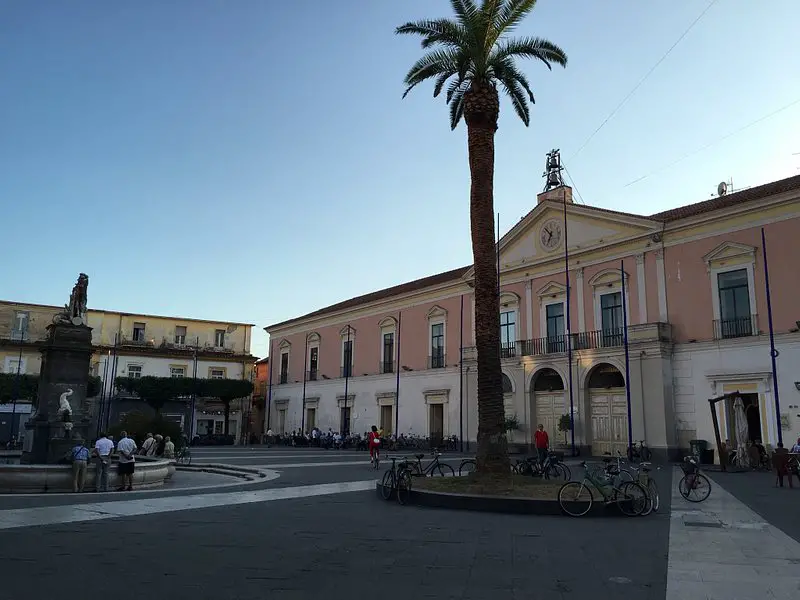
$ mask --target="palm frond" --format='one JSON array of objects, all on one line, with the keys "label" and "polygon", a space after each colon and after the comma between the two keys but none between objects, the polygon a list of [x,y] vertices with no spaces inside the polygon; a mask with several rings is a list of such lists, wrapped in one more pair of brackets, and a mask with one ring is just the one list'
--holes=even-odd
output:
[{"label": "palm frond", "polygon": [[530,102],[535,104],[535,98],[526,76],[518,69],[511,58],[507,58],[496,64],[492,65],[498,79],[511,78],[517,82],[527,94]]},{"label": "palm frond", "polygon": [[450,120],[451,130],[455,130],[457,126],[463,117],[464,111],[464,95],[468,88],[468,86],[463,86],[463,85],[456,88],[449,100]]},{"label": "palm frond", "polygon": [[433,20],[425,20],[410,22],[396,28],[395,33],[401,35],[407,34],[418,35],[424,37],[420,45],[424,48],[428,48],[433,45],[438,44],[459,47],[464,45],[466,34],[464,27],[460,24],[447,19],[437,19]]},{"label": "palm frond", "polygon": [[535,7],[537,0],[508,0],[501,9],[496,22],[496,29],[503,34],[508,34],[519,25],[522,21]]},{"label": "palm frond", "polygon": [[515,111],[526,126],[528,126],[530,121],[530,113],[528,105],[528,100],[533,101],[533,95],[526,79],[522,73],[517,70],[511,59],[507,59],[504,62],[493,66],[494,77],[498,80],[510,98]]},{"label": "palm frond", "polygon": [[430,78],[442,75],[446,73],[455,74],[458,70],[458,53],[453,49],[431,51],[422,57],[413,65],[404,78],[404,83],[408,86],[402,97],[406,97],[411,90],[417,85]]},{"label": "palm frond", "polygon": [[537,59],[544,63],[548,68],[552,70],[551,62],[566,68],[568,58],[564,52],[560,47],[545,39],[527,37],[502,41],[495,47],[490,58],[490,62],[501,61],[507,58],[513,57],[532,58]]}]

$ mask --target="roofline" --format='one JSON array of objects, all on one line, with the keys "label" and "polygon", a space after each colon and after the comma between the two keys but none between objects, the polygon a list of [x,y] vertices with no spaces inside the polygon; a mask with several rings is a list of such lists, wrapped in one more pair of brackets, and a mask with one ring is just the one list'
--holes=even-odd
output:
[{"label": "roofline", "polygon": [[[699,215],[713,213],[736,205],[736,198],[742,198],[742,204],[761,200],[784,192],[771,190],[784,184],[788,185],[790,190],[800,188],[800,176],[792,176],[749,188],[724,196],[727,205],[715,207],[714,202],[724,197],[718,197],[673,208],[650,215],[637,214],[588,205],[572,205],[578,208],[650,222],[654,225],[665,225],[679,222]],[[473,269],[474,264],[464,267],[440,273],[354,297],[300,316],[264,327],[264,331],[269,334],[271,329],[280,328],[313,318],[331,315],[339,311],[353,310],[382,300],[393,299],[405,291],[400,288],[408,288],[409,292],[423,290],[427,288],[434,287],[435,283],[444,284],[465,278]],[[501,247],[509,234],[538,208],[543,202],[535,206],[507,232],[501,238],[500,243]],[[682,215],[680,211],[692,208],[696,209],[687,215]],[[437,281],[426,286],[424,282],[429,279]]]},{"label": "roofline", "polygon": [[[219,320],[204,319],[187,317],[180,317],[142,313],[128,312],[91,308],[87,308],[88,312],[114,314],[124,316],[139,316],[149,318],[169,319],[174,320],[196,322],[235,325],[255,327],[255,323],[247,323]],[[63,310],[63,306],[43,304],[31,302],[14,301],[4,300],[0,299],[0,304],[19,305],[59,310]]]}]

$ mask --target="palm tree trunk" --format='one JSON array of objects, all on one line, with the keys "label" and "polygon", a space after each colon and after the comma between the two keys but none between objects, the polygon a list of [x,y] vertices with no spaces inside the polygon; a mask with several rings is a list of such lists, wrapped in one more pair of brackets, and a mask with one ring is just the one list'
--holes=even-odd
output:
[{"label": "palm tree trunk", "polygon": [[477,357],[478,401],[477,472],[485,474],[510,474],[507,440],[504,429],[504,412],[500,355],[500,330],[497,263],[495,251],[493,193],[494,158],[494,139],[499,111],[499,100],[494,87],[474,87],[465,94],[465,108],[464,115],[468,131],[468,146],[471,177],[470,212],[474,266],[475,312],[475,328]]}]

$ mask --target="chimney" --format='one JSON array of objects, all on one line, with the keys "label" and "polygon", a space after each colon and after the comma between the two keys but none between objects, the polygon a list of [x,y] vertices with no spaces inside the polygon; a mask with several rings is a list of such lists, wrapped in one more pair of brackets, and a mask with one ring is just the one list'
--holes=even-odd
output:
[{"label": "chimney", "polygon": [[572,194],[572,188],[566,185],[562,185],[541,193],[537,195],[537,203],[549,200],[561,203],[565,202],[569,203],[573,203]]}]

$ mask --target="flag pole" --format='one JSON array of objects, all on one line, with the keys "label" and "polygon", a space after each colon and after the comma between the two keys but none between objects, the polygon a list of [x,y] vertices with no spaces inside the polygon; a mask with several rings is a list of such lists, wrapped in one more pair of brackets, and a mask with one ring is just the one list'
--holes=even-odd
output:
[{"label": "flag pole", "polygon": [[569,267],[568,237],[567,214],[566,188],[563,188],[563,208],[564,230],[564,260],[566,291],[566,337],[568,368],[568,390],[569,396],[570,418],[571,448],[572,456],[576,456],[575,437],[574,403],[572,361],[571,309],[570,306],[571,301]]},{"label": "flag pole", "polygon": [[400,362],[400,342],[401,324],[402,312],[398,311],[397,328],[397,340],[396,363],[396,379],[395,402],[395,427],[394,431],[395,439],[399,438],[399,401],[400,379],[400,371],[401,367]]},{"label": "flag pole", "polygon": [[464,359],[463,346],[464,300],[464,296],[462,293],[460,301],[460,346],[459,350],[460,354],[459,363],[460,382],[459,389],[459,432],[460,452],[464,453],[464,441],[463,443],[464,427],[463,413],[464,407],[464,376],[463,359]]},{"label": "flag pole", "polygon": [[[352,363],[351,330],[349,323],[347,326],[347,336],[346,347],[349,351],[344,353],[344,358],[347,362],[344,367],[345,371],[344,408],[348,409],[348,391],[350,372],[352,369]],[[347,423],[340,422],[340,427],[342,431],[340,432],[343,438],[350,434],[350,420],[349,417]],[[348,426],[346,432],[344,426]],[[340,420],[341,422],[341,412],[340,414]]]},{"label": "flag pole", "polygon": [[269,351],[267,359],[268,377],[267,402],[267,413],[266,426],[268,432],[271,428],[271,408],[272,386],[273,379],[272,375],[273,359],[273,341],[270,339]]},{"label": "flag pole", "polygon": [[765,282],[770,343],[771,368],[773,381],[772,386],[774,394],[777,430],[777,439],[779,444],[783,443],[780,408],[779,388],[777,374],[777,367],[776,360],[779,354],[775,347],[774,332],[771,299],[771,291],[769,279],[765,229],[762,227],[761,232]]},{"label": "flag pole", "polygon": [[301,432],[306,434],[305,428],[306,406],[305,404],[306,400],[306,388],[307,372],[308,350],[308,333],[305,337],[305,350],[303,376],[302,398],[301,419]]}]

